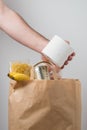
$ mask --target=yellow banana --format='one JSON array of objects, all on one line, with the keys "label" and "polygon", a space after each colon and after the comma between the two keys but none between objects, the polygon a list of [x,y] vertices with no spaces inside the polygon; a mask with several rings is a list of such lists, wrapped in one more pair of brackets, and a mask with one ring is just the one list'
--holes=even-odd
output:
[{"label": "yellow banana", "polygon": [[7,74],[9,75],[8,76],[12,79],[18,81],[26,81],[30,79],[31,78],[27,75],[20,73],[15,72],[11,72]]}]

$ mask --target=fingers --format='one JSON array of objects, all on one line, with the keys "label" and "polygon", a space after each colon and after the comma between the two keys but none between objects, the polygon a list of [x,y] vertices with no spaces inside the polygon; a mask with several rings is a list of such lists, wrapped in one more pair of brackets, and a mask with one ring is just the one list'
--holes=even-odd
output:
[{"label": "fingers", "polygon": [[[73,52],[67,59],[64,63],[64,64],[61,68],[62,70],[65,66],[66,65],[68,65],[69,61],[71,61],[75,55],[75,52]],[[53,66],[56,71],[57,72],[61,71],[59,70],[61,69],[57,66],[55,65]],[[49,60],[44,56],[42,56],[42,60],[44,61],[48,61],[49,63]]]},{"label": "fingers", "polygon": [[[52,68],[49,68],[49,72],[53,69],[57,72],[61,71],[60,70],[60,68],[53,63],[52,64]],[[42,55],[42,60],[45,61],[50,62],[48,58]]]},{"label": "fingers", "polygon": [[[60,68],[58,66],[54,65],[56,67],[54,67],[58,73],[60,70],[61,69],[62,69],[66,66],[64,65],[68,65],[69,61],[71,61],[75,55],[75,52],[73,52],[67,59],[64,63],[62,67]],[[49,61],[45,56],[42,56],[42,60],[50,62]],[[70,41],[66,40],[64,41],[69,44],[70,44]]]},{"label": "fingers", "polygon": [[[62,70],[66,64],[67,66],[70,60],[71,61],[75,55],[75,52],[73,52],[67,59],[64,64],[61,68]],[[69,44],[70,44],[70,41],[66,40],[64,41]]]},{"label": "fingers", "polygon": [[64,41],[69,44],[70,44],[70,41],[66,40]]},{"label": "fingers", "polygon": [[49,62],[48,58],[43,55],[42,56],[42,60],[45,61]]},{"label": "fingers", "polygon": [[64,64],[61,68],[62,70],[66,64],[67,66],[70,60],[71,61],[75,55],[75,52],[73,52],[67,59]]}]

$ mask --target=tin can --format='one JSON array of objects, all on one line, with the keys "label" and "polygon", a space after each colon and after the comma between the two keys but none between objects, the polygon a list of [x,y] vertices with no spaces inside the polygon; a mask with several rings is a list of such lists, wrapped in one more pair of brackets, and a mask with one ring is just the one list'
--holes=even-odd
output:
[{"label": "tin can", "polygon": [[43,79],[49,80],[50,78],[49,69],[48,71],[48,66],[45,64],[41,65],[39,65],[34,67],[34,71],[35,79],[42,79],[45,80]]}]

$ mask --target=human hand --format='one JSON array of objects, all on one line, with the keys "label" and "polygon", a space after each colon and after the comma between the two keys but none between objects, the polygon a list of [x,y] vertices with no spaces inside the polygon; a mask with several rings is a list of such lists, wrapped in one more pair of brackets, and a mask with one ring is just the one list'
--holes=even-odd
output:
[{"label": "human hand", "polygon": [[[75,52],[74,52],[70,55],[69,56],[65,62],[64,63],[62,67],[61,68],[59,67],[53,63],[53,67],[56,71],[57,72],[58,72],[66,66],[64,65],[68,65],[69,61],[71,61],[75,55]],[[49,62],[49,59],[43,55],[42,56],[42,60],[45,61]],[[70,44],[70,42],[66,40],[64,41],[68,44]]]},{"label": "human hand", "polygon": [[[69,61],[71,61],[75,55],[75,52],[74,52],[70,55],[69,56],[66,61],[65,61],[63,66],[60,68],[62,69],[66,66],[64,65],[68,65]],[[64,41],[69,44],[70,44],[70,42],[66,40]]]}]

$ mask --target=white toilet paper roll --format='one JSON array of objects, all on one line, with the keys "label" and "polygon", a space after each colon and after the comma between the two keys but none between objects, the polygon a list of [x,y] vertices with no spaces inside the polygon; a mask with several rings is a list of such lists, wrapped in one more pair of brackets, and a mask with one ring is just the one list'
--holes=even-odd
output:
[{"label": "white toilet paper roll", "polygon": [[53,63],[60,67],[62,67],[64,63],[67,59],[69,55],[73,53],[73,50],[71,46],[69,45],[71,44],[67,44],[64,40],[59,37],[60,36],[55,35],[52,39],[42,51],[42,55],[43,54],[49,58]]}]

